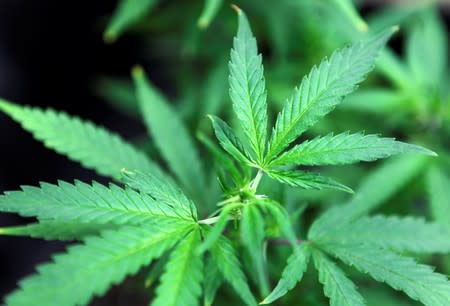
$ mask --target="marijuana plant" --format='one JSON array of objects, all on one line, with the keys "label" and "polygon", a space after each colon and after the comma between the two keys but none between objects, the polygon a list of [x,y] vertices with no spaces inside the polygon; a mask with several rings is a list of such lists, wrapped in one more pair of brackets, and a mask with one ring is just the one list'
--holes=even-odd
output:
[{"label": "marijuana plant", "polygon": [[[300,136],[341,102],[344,96],[355,90],[373,67],[378,54],[395,29],[387,29],[372,37],[336,52],[312,69],[293,92],[278,115],[271,133],[267,132],[268,116],[262,60],[245,14],[235,6],[239,22],[229,65],[230,94],[240,127],[237,131],[217,117],[209,116],[222,150],[204,135],[199,136],[217,161],[217,174],[224,198],[215,205],[216,190],[208,180],[209,176],[191,137],[177,113],[151,85],[140,67],[133,69],[133,77],[142,114],[154,142],[176,180],[143,154],[116,135],[87,121],[60,112],[20,106],[1,99],[0,109],[19,123],[47,146],[91,169],[122,183],[109,185],[59,182],[55,184],[42,183],[39,187],[24,186],[21,191],[7,192],[0,197],[0,211],[38,218],[37,222],[26,226],[2,228],[0,234],[22,235],[45,239],[80,240],[80,244],[70,246],[66,252],[53,257],[53,262],[39,266],[36,274],[21,281],[18,289],[5,298],[6,305],[85,305],[95,296],[102,296],[108,288],[160,258],[158,265],[152,265],[151,277],[160,270],[160,263],[165,267],[151,303],[155,305],[198,305],[202,295],[206,305],[211,305],[219,288],[225,280],[248,306],[257,304],[252,284],[247,280],[235,248],[243,249],[252,259],[249,265],[243,265],[264,299],[261,303],[268,304],[283,296],[301,280],[311,256],[331,305],[365,305],[364,298],[331,256],[429,306],[450,304],[450,284],[446,277],[400,253],[443,253],[450,252],[449,229],[414,217],[365,216],[370,209],[360,204],[366,201],[373,206],[376,196],[364,198],[373,182],[386,184],[386,176],[371,177],[349,203],[330,209],[313,222],[306,236],[301,237],[281,203],[257,191],[263,176],[269,177],[276,188],[283,184],[306,189],[332,188],[352,193],[350,188],[318,173],[301,170],[296,166],[340,165],[374,160],[405,152],[435,155],[432,151],[419,146],[360,132],[332,134],[297,143]],[[267,252],[266,242],[277,239],[293,248],[276,287],[270,292],[270,280],[276,277],[266,266],[271,259]],[[227,226],[230,220],[235,226]]]}]

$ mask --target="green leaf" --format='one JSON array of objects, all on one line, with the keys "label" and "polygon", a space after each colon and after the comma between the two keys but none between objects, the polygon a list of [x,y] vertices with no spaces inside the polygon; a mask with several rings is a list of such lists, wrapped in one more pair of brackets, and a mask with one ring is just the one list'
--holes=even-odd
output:
[{"label": "green leaf", "polygon": [[246,304],[250,306],[258,305],[248,285],[247,280],[243,272],[242,273],[240,262],[236,256],[235,251],[229,240],[222,236],[220,240],[215,244],[211,251],[212,258],[222,274],[225,280],[230,283],[230,284],[239,295]]},{"label": "green leaf", "polygon": [[339,190],[350,193],[353,193],[352,189],[335,181],[330,178],[322,176],[318,174],[296,170],[270,170],[266,172],[268,176],[282,183],[295,187],[300,187],[306,189],[315,189],[320,190],[325,188],[329,188]]},{"label": "green leaf", "polygon": [[240,231],[243,243],[246,247],[252,260],[254,269],[256,273],[261,294],[267,295],[269,291],[269,287],[264,258],[263,247],[265,236],[265,224],[264,219],[261,213],[255,205],[245,205],[242,210],[242,216],[240,226]]},{"label": "green leaf", "polygon": [[387,48],[380,53],[380,57],[378,63],[377,61],[376,70],[380,71],[382,74],[394,84],[405,91],[410,92],[414,89],[413,85],[411,81],[411,73],[408,68],[393,51]]},{"label": "green leaf", "polygon": [[23,186],[21,191],[6,192],[5,195],[0,196],[0,211],[5,212],[17,213],[26,217],[36,216],[41,220],[49,219],[62,222],[76,221],[82,223],[107,224],[137,224],[157,222],[169,219],[174,221],[179,220],[193,221],[191,213],[165,202],[155,199],[148,195],[139,193],[129,188],[123,189],[115,185],[111,184],[109,188],[95,182],[91,185],[76,181],[74,185],[61,181],[56,185],[41,183],[40,187]]},{"label": "green leaf", "polygon": [[20,282],[20,288],[5,298],[6,304],[11,306],[34,305],[59,306],[82,305],[88,304],[93,297],[103,295],[111,285],[120,283],[126,276],[136,274],[141,267],[149,264],[152,260],[161,256],[164,251],[172,247],[177,241],[181,239],[192,225],[187,226],[165,221],[165,224],[159,224],[155,226],[143,225],[139,227],[124,227],[116,231],[104,231],[100,237],[87,237],[84,244],[69,247],[67,253],[58,255],[53,258],[54,262],[42,265],[38,268],[38,274],[28,277]]},{"label": "green leaf", "polygon": [[104,33],[104,38],[106,42],[113,42],[125,31],[132,25],[143,17],[157,4],[157,0],[119,0],[119,3]]},{"label": "green leaf", "polygon": [[168,178],[158,174],[148,173],[144,173],[140,171],[132,171],[122,170],[123,175],[122,180],[129,186],[141,192],[149,195],[159,203],[163,204],[171,208],[181,216],[189,216],[190,219],[197,220],[197,211],[193,202],[187,198],[183,192]]},{"label": "green leaf", "polygon": [[119,78],[108,77],[104,76],[106,77],[101,77],[95,81],[94,88],[96,94],[107,102],[116,109],[122,113],[126,113],[136,119],[139,115],[139,108],[135,93],[132,82],[126,78],[126,80]]},{"label": "green leaf", "polygon": [[204,6],[201,14],[198,20],[198,26],[203,29],[208,27],[210,23],[214,18],[217,14],[223,2],[223,0],[204,0]]},{"label": "green leaf", "polygon": [[133,69],[133,77],[137,93],[139,104],[141,108],[144,120],[147,126],[149,133],[163,157],[172,171],[191,196],[197,200],[203,201],[203,190],[205,183],[204,172],[196,146],[190,134],[178,114],[169,103],[148,81],[142,69],[140,67]]},{"label": "green leaf", "polygon": [[208,261],[207,259],[205,267],[204,292],[204,306],[212,306],[216,295],[217,291],[222,284],[224,280],[222,275],[218,268],[218,267],[211,257],[208,257]]},{"label": "green leaf", "polygon": [[413,145],[397,141],[393,138],[383,138],[376,135],[365,135],[361,133],[350,134],[347,132],[336,135],[331,134],[306,141],[294,147],[281,155],[272,162],[269,166],[292,165],[338,165],[355,163],[361,161],[373,161],[381,158],[385,158],[396,154],[407,153],[419,153],[434,156],[437,154],[418,145]]},{"label": "green leaf", "polygon": [[448,49],[447,32],[444,24],[441,21],[437,9],[430,8],[423,11],[414,25],[412,31],[408,37],[407,41],[406,56],[408,64],[418,85],[423,85],[438,89],[445,78],[446,68],[447,70]]},{"label": "green leaf", "polygon": [[335,106],[341,102],[343,97],[354,91],[359,83],[363,81],[367,73],[371,71],[378,54],[395,29],[391,28],[382,32],[368,40],[357,43],[340,51],[334,52],[329,59],[324,59],[318,67],[314,67],[309,74],[305,76],[299,88],[295,89],[278,116],[270,139],[266,162],[270,162],[274,158],[293,141],[321,118],[333,110]]},{"label": "green leaf", "polygon": [[404,292],[411,298],[419,301],[427,306],[443,306],[450,305],[450,283],[446,276],[434,272],[432,267],[416,263],[412,258],[403,257],[389,251],[376,248],[362,244],[348,245],[331,245],[322,246],[327,252],[332,254],[347,264],[353,266],[360,271],[368,274],[376,280],[387,284],[393,288]]},{"label": "green leaf", "polygon": [[352,1],[350,0],[332,0],[332,1],[336,6],[337,8],[341,10],[345,17],[350,20],[358,31],[362,32],[366,32],[368,29],[368,27],[366,23],[363,19],[359,14]]},{"label": "green leaf", "polygon": [[264,156],[266,143],[267,131],[267,110],[265,82],[263,74],[262,57],[258,53],[256,39],[254,38],[246,16],[244,12],[236,7],[239,22],[237,34],[233,42],[233,49],[231,50],[229,67],[230,73],[229,81],[230,87],[230,95],[235,113],[239,119],[242,128],[256,156],[256,160],[261,163]]},{"label": "green leaf", "polygon": [[146,156],[121,139],[118,135],[112,133],[103,128],[99,127],[88,121],[83,121],[76,117],[69,117],[65,112],[57,112],[51,109],[43,110],[26,106],[19,106],[0,99],[0,110],[22,125],[24,129],[32,133],[35,138],[43,142],[45,146],[54,150],[61,154],[65,155],[72,160],[79,162],[86,168],[96,170],[99,174],[119,179],[121,169],[125,168],[132,169],[139,169],[143,171],[159,171],[157,166],[148,160]]},{"label": "green leaf", "polygon": [[229,205],[223,209],[219,216],[217,221],[211,229],[207,231],[207,234],[204,240],[197,250],[197,254],[201,254],[208,250],[215,245],[222,235],[222,232],[225,228],[229,220],[229,216],[232,210],[237,207],[233,205]]},{"label": "green leaf", "polygon": [[[218,60],[215,62],[206,76],[205,83],[201,84],[202,92],[201,98],[203,99],[202,108],[202,114],[211,114],[216,115],[220,113],[227,106],[229,105],[224,102],[228,102],[228,87],[225,81],[228,76],[228,69],[227,60],[225,56],[220,56]],[[194,111],[197,115],[199,111],[197,105],[194,105],[195,107]]]},{"label": "green leaf", "polygon": [[288,291],[293,289],[297,283],[301,281],[303,275],[307,268],[310,256],[310,249],[307,243],[303,243],[299,248],[299,252],[294,252],[288,259],[287,264],[282,273],[281,279],[279,281],[277,285],[273,290],[260,304],[269,304],[276,300],[285,295]]},{"label": "green leaf", "polygon": [[232,129],[224,121],[217,117],[213,116],[208,116],[211,121],[212,122],[215,134],[220,144],[226,152],[227,152],[237,160],[244,164],[251,165],[253,164],[249,153],[243,144],[240,140],[234,133]]},{"label": "green leaf", "polygon": [[431,214],[434,220],[439,223],[445,226],[449,226],[450,214],[450,178],[446,175],[442,169],[434,165],[428,169],[426,177],[426,185],[428,193],[430,204]]},{"label": "green leaf", "polygon": [[382,216],[375,216],[373,217],[363,217],[355,221],[327,233],[326,235],[314,240],[317,245],[329,243],[340,244],[345,244],[364,243],[373,246],[401,251],[420,253],[450,253],[450,229],[444,226],[433,223],[426,223],[424,219],[411,217],[400,218],[395,216],[388,217]]},{"label": "green leaf", "polygon": [[365,305],[364,299],[357,290],[355,285],[333,261],[329,260],[321,251],[315,250],[312,253],[315,266],[319,273],[319,281],[324,285],[324,293],[330,300],[330,306],[352,306]]},{"label": "green leaf", "polygon": [[108,229],[114,229],[118,226],[109,224],[84,223],[73,221],[54,221],[44,220],[39,223],[34,223],[23,226],[4,227],[0,229],[0,235],[23,236],[28,236],[34,238],[41,238],[47,240],[80,240],[88,236],[96,235],[101,231]]},{"label": "green leaf", "polygon": [[366,214],[372,210],[380,206],[405,185],[416,177],[426,164],[427,160],[424,156],[416,155],[403,156],[389,160],[373,171],[363,180],[352,198],[346,203],[341,205],[337,205],[329,209],[313,222],[308,234],[308,238],[313,240],[322,236],[331,231],[335,231],[339,227]]},{"label": "green leaf", "polygon": [[381,88],[372,88],[368,89],[361,89],[346,97],[341,107],[346,110],[365,112],[370,114],[389,115],[397,111],[402,111],[403,104],[407,101],[406,97],[401,93],[391,89]]},{"label": "green leaf", "polygon": [[156,296],[151,305],[154,306],[174,306],[199,305],[199,298],[202,292],[202,288],[201,284],[203,280],[203,262],[201,257],[195,254],[195,250],[200,242],[200,234],[199,230],[193,230],[189,235],[185,237],[173,251],[169,260],[166,265],[166,269],[164,273],[161,277],[161,282],[156,291]]}]

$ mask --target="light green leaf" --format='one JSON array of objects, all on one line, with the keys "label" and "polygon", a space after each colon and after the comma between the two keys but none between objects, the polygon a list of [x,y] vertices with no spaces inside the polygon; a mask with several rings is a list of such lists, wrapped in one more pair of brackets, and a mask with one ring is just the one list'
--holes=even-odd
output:
[{"label": "light green leaf", "polygon": [[84,223],[73,221],[54,221],[44,220],[38,223],[33,223],[23,226],[4,227],[0,229],[0,235],[21,236],[28,236],[34,238],[41,238],[47,240],[80,240],[88,236],[96,235],[101,231],[109,229],[115,229],[119,227],[117,225],[109,224]]},{"label": "light green leaf", "polygon": [[405,91],[410,92],[414,89],[413,85],[411,81],[411,73],[409,69],[393,51],[387,48],[380,53],[380,57],[378,61],[377,60],[376,70],[380,71],[383,75],[397,86]]},{"label": "light green leaf", "polygon": [[269,304],[283,296],[290,290],[292,290],[298,282],[300,282],[302,278],[305,271],[306,271],[310,256],[310,249],[307,243],[303,243],[299,248],[299,252],[294,252],[288,259],[287,264],[282,273],[281,279],[279,281],[277,285],[273,290],[260,304]]},{"label": "light green leaf", "polygon": [[108,77],[101,77],[95,81],[94,90],[96,94],[107,102],[116,109],[122,113],[125,113],[133,117],[139,117],[139,108],[134,89],[131,81],[118,78]]},{"label": "light green leaf", "polygon": [[246,247],[252,260],[254,269],[257,275],[258,284],[262,295],[267,295],[269,291],[269,287],[263,251],[263,246],[265,235],[265,224],[264,219],[259,210],[255,205],[245,205],[242,210],[242,216],[240,226],[240,231],[243,243]]},{"label": "light green leaf", "polygon": [[115,185],[111,184],[109,188],[95,182],[91,185],[76,181],[74,185],[61,181],[56,185],[41,183],[40,187],[23,186],[21,191],[5,192],[5,195],[0,196],[0,211],[5,212],[17,213],[26,217],[36,216],[41,220],[53,220],[63,222],[75,222],[102,224],[137,224],[157,222],[163,220],[184,220],[189,222],[193,221],[191,213],[179,207],[170,205],[169,201],[165,202],[156,200],[149,195],[141,194],[129,188],[123,189]]},{"label": "light green leaf", "polygon": [[430,204],[431,214],[434,220],[439,223],[445,226],[449,226],[450,218],[450,178],[446,175],[442,169],[434,165],[428,169],[426,177],[426,183]]},{"label": "light green leaf", "polygon": [[364,299],[358,291],[355,285],[333,261],[329,260],[321,251],[315,250],[312,253],[315,266],[319,273],[319,281],[324,285],[324,293],[330,300],[330,306],[352,306],[365,305]]},{"label": "light green leaf", "polygon": [[329,188],[339,190],[350,193],[353,193],[352,189],[335,181],[330,178],[322,176],[318,174],[296,170],[270,170],[266,172],[268,176],[282,183],[295,187],[300,187],[306,189],[315,189],[320,190],[325,188]]},{"label": "light green leaf", "polygon": [[198,20],[198,26],[203,29],[208,27],[210,23],[214,18],[217,14],[223,2],[223,0],[204,0],[204,6],[201,14]]},{"label": "light green leaf", "polygon": [[448,47],[447,34],[445,26],[440,19],[437,9],[430,8],[423,11],[414,25],[412,31],[408,37],[407,41],[406,56],[408,64],[418,84],[428,86],[435,89],[439,88],[442,81],[445,77],[446,68],[448,68],[447,63],[448,56],[447,52]]},{"label": "light green leaf", "polygon": [[[220,113],[227,106],[229,105],[224,102],[228,102],[228,87],[225,81],[228,76],[228,69],[227,60],[224,56],[220,56],[218,60],[215,62],[206,76],[205,83],[201,84],[202,90],[202,114],[209,114],[216,115]],[[194,111],[197,115],[199,111],[196,104]]]},{"label": "light green leaf", "polygon": [[245,303],[250,306],[258,305],[248,285],[247,280],[243,272],[242,272],[240,263],[237,257],[234,249],[229,240],[222,236],[220,240],[217,242],[211,250],[211,254],[214,261],[216,265],[222,274],[225,280],[230,283],[230,284]]},{"label": "light green leaf", "polygon": [[175,175],[191,196],[196,200],[203,201],[203,189],[205,184],[204,171],[196,146],[190,134],[178,114],[169,103],[149,82],[142,69],[138,67],[133,70],[133,77],[141,110],[150,135],[170,168]]},{"label": "light green leaf", "polygon": [[166,265],[166,269],[164,273],[161,277],[161,281],[156,290],[156,296],[151,305],[154,306],[174,306],[199,305],[199,298],[202,292],[202,288],[201,284],[203,280],[203,259],[195,254],[195,250],[200,242],[200,231],[196,229],[183,239],[171,254],[170,258]]},{"label": "light green leaf", "polygon": [[389,217],[381,216],[375,216],[373,217],[363,217],[353,222],[347,224],[333,231],[328,232],[326,235],[315,239],[314,242],[319,245],[328,243],[339,244],[345,244],[364,243],[373,246],[401,251],[420,253],[450,253],[450,229],[444,226],[433,223],[426,223],[422,218],[407,217],[401,218],[394,216]]},{"label": "light green leaf", "polygon": [[245,13],[237,7],[239,24],[237,34],[233,42],[233,49],[231,50],[229,67],[230,73],[229,81],[230,85],[230,96],[233,102],[233,107],[236,114],[240,121],[241,126],[249,141],[258,162],[262,162],[265,151],[267,132],[267,110],[265,82],[263,74],[262,57],[258,53],[256,40],[253,36]]},{"label": "light green leaf", "polygon": [[125,31],[132,25],[138,21],[147,14],[157,4],[158,0],[118,0],[119,2],[117,7],[104,33],[104,38],[106,42],[113,42]]},{"label": "light green leaf", "polygon": [[382,158],[386,158],[393,155],[404,153],[417,153],[436,156],[436,153],[420,146],[405,143],[397,141],[393,138],[378,137],[377,135],[365,135],[362,133],[349,134],[348,132],[336,135],[330,134],[326,136],[317,137],[312,140],[308,140],[294,147],[281,155],[272,162],[269,166],[292,165],[338,165],[355,163],[361,161],[373,161]]},{"label": "light green leaf", "polygon": [[322,246],[327,252],[337,257],[345,263],[354,267],[358,270],[369,275],[379,282],[384,282],[393,288],[404,292],[411,298],[419,301],[427,306],[445,306],[450,305],[450,283],[446,276],[434,272],[432,267],[416,263],[412,258],[403,257],[389,251],[362,244],[346,245],[331,245]]},{"label": "light green leaf", "polygon": [[193,202],[187,198],[184,194],[169,178],[156,175],[152,173],[144,173],[140,171],[134,171],[122,170],[123,175],[122,180],[129,186],[141,192],[149,195],[159,203],[166,205],[182,216],[190,216],[191,219],[197,219],[197,211]]},{"label": "light green leaf", "polygon": [[232,129],[222,120],[220,118],[213,116],[208,116],[212,123],[214,128],[215,134],[221,145],[224,149],[226,151],[237,160],[244,164],[253,164],[250,155],[238,137],[234,133]]},{"label": "light green leaf", "polygon": [[176,242],[182,238],[192,225],[187,226],[169,222],[152,226],[146,225],[135,227],[124,227],[116,231],[104,231],[100,237],[90,237],[86,239],[84,244],[69,247],[67,253],[58,255],[53,258],[53,263],[42,265],[38,268],[38,274],[28,277],[20,282],[20,288],[5,298],[6,304],[10,306],[36,305],[57,306],[86,305],[95,296],[102,296],[110,286],[120,283],[126,276],[135,274],[143,266],[150,264],[152,260],[161,256],[163,252],[171,248]]},{"label": "light green leaf", "polygon": [[358,31],[362,32],[366,32],[368,29],[368,27],[366,23],[363,19],[359,14],[352,1],[350,0],[332,0],[332,3],[334,3],[338,9],[342,12],[344,16],[350,20]]},{"label": "light green leaf", "polygon": [[222,275],[218,268],[218,267],[211,257],[208,257],[208,261],[207,259],[205,267],[204,292],[204,306],[212,306],[216,295],[217,291],[222,284],[224,280]]},{"label": "light green leaf", "polygon": [[361,89],[346,97],[342,105],[342,109],[363,112],[371,114],[390,115],[394,112],[402,110],[403,103],[405,103],[407,99],[402,93],[390,89],[382,88],[372,88],[368,89]]},{"label": "light green leaf", "polygon": [[69,117],[65,112],[57,112],[51,109],[43,110],[26,106],[19,106],[0,99],[0,110],[22,125],[24,129],[32,133],[34,137],[44,143],[45,146],[52,149],[61,154],[65,155],[72,160],[79,162],[85,167],[97,171],[99,174],[119,179],[121,169],[125,168],[132,169],[139,169],[143,171],[159,171],[157,165],[150,162],[146,156],[121,139],[118,135],[112,133],[103,128],[99,127],[88,121],[83,121],[76,117]]},{"label": "light green leaf", "polygon": [[322,61],[318,67],[314,67],[309,74],[305,76],[299,88],[295,89],[282,110],[279,114],[269,142],[269,147],[265,162],[270,162],[292,142],[311,126],[315,124],[319,119],[333,110],[335,106],[341,102],[343,97],[354,91],[358,84],[364,80],[366,74],[371,71],[378,54],[395,29],[391,28],[382,32],[368,40],[357,43],[340,51],[334,52],[330,58]]},{"label": "light green leaf", "polygon": [[380,206],[405,185],[416,177],[426,164],[428,158],[418,155],[410,155],[391,159],[386,162],[369,174],[361,183],[356,191],[354,196],[346,203],[341,205],[337,205],[329,209],[313,222],[308,234],[308,238],[313,240],[331,231],[335,231],[339,225],[341,226],[364,215]]}]

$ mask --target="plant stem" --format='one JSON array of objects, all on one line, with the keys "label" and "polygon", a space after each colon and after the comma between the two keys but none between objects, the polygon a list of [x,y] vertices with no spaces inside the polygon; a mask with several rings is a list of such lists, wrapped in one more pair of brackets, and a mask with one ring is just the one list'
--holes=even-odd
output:
[{"label": "plant stem", "polygon": [[255,177],[250,186],[250,188],[255,191],[256,191],[257,188],[261,180],[264,173],[262,169],[259,169]]},{"label": "plant stem", "polygon": [[215,223],[219,220],[220,216],[215,216],[217,217],[213,217],[201,220],[198,221],[198,224],[205,224],[210,225]]}]

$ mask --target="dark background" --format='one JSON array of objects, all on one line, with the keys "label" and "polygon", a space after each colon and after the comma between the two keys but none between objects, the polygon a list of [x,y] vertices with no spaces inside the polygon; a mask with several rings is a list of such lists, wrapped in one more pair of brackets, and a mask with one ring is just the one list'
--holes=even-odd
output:
[{"label": "dark background", "polygon": [[[144,127],[134,120],[117,112],[94,95],[91,90],[93,79],[100,75],[128,76],[131,65],[145,61],[137,52],[138,44],[137,39],[125,35],[117,44],[107,45],[102,41],[103,18],[112,12],[116,4],[115,0],[78,1],[24,0],[0,0],[0,97],[19,103],[56,108],[95,122],[117,132],[126,138],[134,136],[144,131]],[[7,190],[15,190],[21,185],[36,185],[39,181],[54,182],[58,179],[70,181],[76,178],[83,181],[98,180],[105,183],[105,179],[97,176],[91,171],[85,170],[75,163],[45,148],[33,139],[30,134],[21,130],[20,126],[0,113],[0,192]],[[63,250],[65,244],[31,239],[0,236],[0,298],[15,288],[17,280],[33,272],[36,263],[47,261],[51,253]],[[0,226],[22,224],[24,220],[13,215],[0,214]],[[120,301],[112,290],[109,301],[114,300],[120,306]],[[162,80],[154,80],[158,85],[165,86]],[[131,302],[128,296],[127,300],[129,305],[139,305]],[[151,74],[158,77],[158,69]],[[97,300],[98,305],[107,301],[108,297],[101,302]],[[447,23],[450,15],[446,14]]]}]

